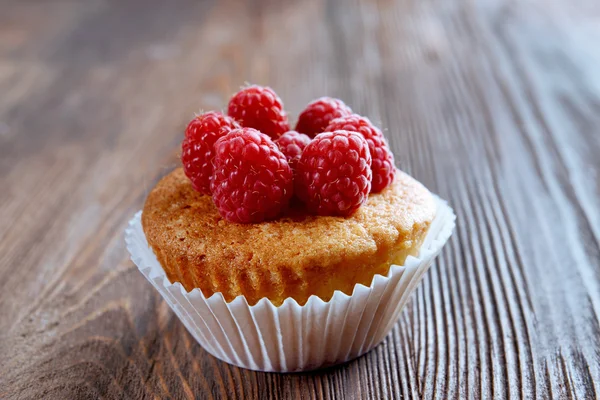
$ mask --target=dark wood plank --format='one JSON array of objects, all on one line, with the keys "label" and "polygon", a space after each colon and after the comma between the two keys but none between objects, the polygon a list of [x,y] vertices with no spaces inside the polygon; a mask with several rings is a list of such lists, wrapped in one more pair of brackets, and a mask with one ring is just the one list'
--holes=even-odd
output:
[{"label": "dark wood plank", "polygon": [[[433,398],[529,398],[592,399],[600,393],[600,10],[595,0],[513,2],[508,0],[458,1],[418,0],[200,2],[185,0],[178,2],[34,0],[0,3],[0,313],[0,398],[307,398],[334,399]],[[258,373],[232,367],[209,356],[194,340],[129,260],[122,241],[128,217],[140,208],[151,186],[178,163],[178,147],[186,121],[199,109],[224,108],[228,96],[246,81],[272,85],[295,116],[310,99],[325,94],[340,97],[385,128],[399,165],[452,204],[459,218],[456,233],[416,292],[391,335],[376,349],[354,362],[323,371],[286,375]]]}]

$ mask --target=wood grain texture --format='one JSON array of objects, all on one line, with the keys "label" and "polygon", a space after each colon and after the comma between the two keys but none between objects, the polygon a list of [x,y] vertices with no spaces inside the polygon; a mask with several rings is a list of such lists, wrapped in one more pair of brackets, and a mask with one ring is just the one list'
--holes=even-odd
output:
[{"label": "wood grain texture", "polygon": [[[219,1],[0,1],[0,374],[0,399],[135,398],[277,399],[510,398],[594,399],[600,395],[600,11],[596,0],[529,0]],[[244,371],[216,360],[201,349],[127,257],[122,230],[155,182],[178,163],[178,146],[186,123],[198,109],[224,108],[228,96],[246,81],[274,86],[294,116],[312,98],[326,94],[339,97],[384,128],[400,166],[452,204],[459,218],[456,233],[420,286],[391,335],[373,351],[350,364],[314,373],[282,375]]]}]

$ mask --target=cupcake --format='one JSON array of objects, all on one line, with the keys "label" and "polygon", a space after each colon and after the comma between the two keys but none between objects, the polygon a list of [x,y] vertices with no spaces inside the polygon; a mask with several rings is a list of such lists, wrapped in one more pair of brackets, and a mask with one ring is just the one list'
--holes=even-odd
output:
[{"label": "cupcake", "polygon": [[[280,100],[271,89],[252,86],[234,95],[229,106],[230,116],[212,112],[196,117],[188,126],[182,148],[182,166],[164,177],[149,194],[142,211],[133,218],[126,233],[127,247],[140,270],[165,299],[199,343],[212,355],[232,364],[256,370],[285,372],[307,370],[341,363],[364,354],[384,339],[422,276],[453,231],[454,214],[447,204],[431,194],[422,184],[394,167],[393,157],[382,134],[367,118],[352,114],[343,102],[319,100],[325,107],[342,107],[342,113],[309,105],[310,113],[319,122],[313,125],[324,131],[311,138],[299,132],[286,133],[287,117]],[[296,129],[312,125],[305,120]]]}]

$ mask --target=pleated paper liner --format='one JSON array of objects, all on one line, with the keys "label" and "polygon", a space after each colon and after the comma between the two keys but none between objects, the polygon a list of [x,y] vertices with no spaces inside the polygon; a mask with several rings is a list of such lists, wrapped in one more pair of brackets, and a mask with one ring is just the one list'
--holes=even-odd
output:
[{"label": "pleated paper liner", "polygon": [[171,283],[149,247],[141,225],[141,210],[133,217],[126,232],[126,243],[132,259],[141,272],[162,296],[199,344],[215,357],[234,365],[253,370],[279,372],[305,371],[342,363],[360,356],[379,344],[392,329],[401,311],[420,280],[451,235],[455,224],[455,215],[446,202],[436,197],[437,213],[417,257],[408,256],[403,266],[393,265],[386,276],[376,275],[369,287],[357,283],[351,296],[337,290],[328,302],[312,295],[304,306],[300,306],[294,299],[288,298],[277,308],[266,297],[251,307],[241,295],[228,304],[219,292],[208,298],[198,289],[187,292],[180,283]]}]

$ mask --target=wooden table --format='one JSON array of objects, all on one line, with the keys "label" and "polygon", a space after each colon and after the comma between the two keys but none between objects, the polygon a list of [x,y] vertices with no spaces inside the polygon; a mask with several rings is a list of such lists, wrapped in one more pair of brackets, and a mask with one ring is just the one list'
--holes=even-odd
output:
[{"label": "wooden table", "polygon": [[[439,398],[597,398],[600,394],[600,8],[597,0],[510,0],[247,1],[16,1],[2,1],[0,15],[0,399],[150,398]],[[345,365],[320,372],[285,375],[253,372],[232,367],[205,353],[128,258],[123,241],[124,227],[157,180],[177,165],[183,129],[195,111],[225,108],[229,96],[246,81],[270,85],[280,94],[294,117],[310,99],[323,95],[338,96],[385,129],[399,165],[452,204],[459,218],[455,234],[420,286],[389,338],[369,354]]]}]

